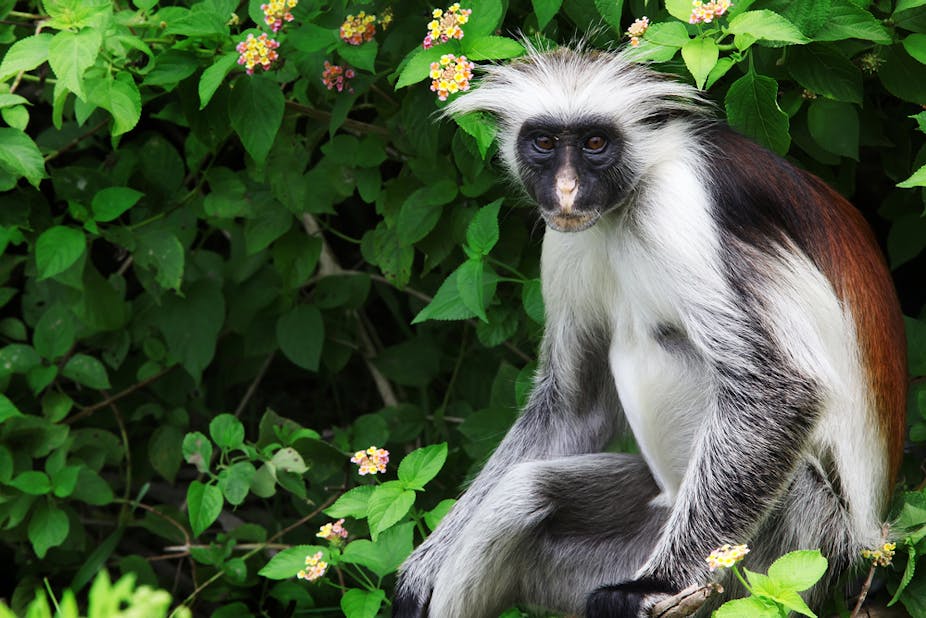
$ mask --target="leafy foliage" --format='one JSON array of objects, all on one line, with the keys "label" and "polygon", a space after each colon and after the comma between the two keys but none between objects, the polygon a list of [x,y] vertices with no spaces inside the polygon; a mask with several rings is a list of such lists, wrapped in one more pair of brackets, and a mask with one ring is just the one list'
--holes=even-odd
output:
[{"label": "leafy foliage", "polygon": [[[611,45],[644,13],[652,23],[631,53],[704,89],[737,129],[819,175],[856,202],[884,239],[906,310],[911,372],[911,449],[904,481],[916,487],[926,434],[926,318],[922,286],[926,173],[926,6],[919,0],[889,2],[741,0],[711,23],[690,24],[690,1],[469,0],[464,35],[423,49],[431,5],[370,0],[297,3],[276,33],[265,21],[260,0],[0,1],[0,445],[0,543],[17,577],[0,591],[22,615],[45,575],[80,592],[104,566],[147,586],[176,589],[176,603],[213,616],[282,615],[290,611],[366,618],[386,612],[397,566],[449,509],[462,483],[496,445],[526,397],[543,320],[536,216],[500,181],[492,121],[481,114],[437,122],[438,99],[427,87],[432,64],[448,53],[480,62],[514,59],[525,50],[517,30],[542,47],[584,31],[593,45]],[[889,588],[913,616],[926,616],[926,579],[915,574],[923,537],[922,490],[898,499],[908,561],[889,570]],[[236,46],[263,33],[279,43],[277,59],[244,72]],[[359,475],[348,458],[374,444],[392,451],[385,475]],[[373,17],[373,32],[357,46],[340,37],[341,24],[361,11]],[[310,584],[293,578],[319,550],[329,574]],[[321,539],[315,534],[330,518],[343,519],[348,538]]]}]

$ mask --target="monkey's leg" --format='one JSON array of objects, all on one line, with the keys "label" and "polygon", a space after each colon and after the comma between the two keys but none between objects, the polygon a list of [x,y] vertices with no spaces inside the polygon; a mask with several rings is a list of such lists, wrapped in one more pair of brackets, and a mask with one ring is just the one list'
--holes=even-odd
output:
[{"label": "monkey's leg", "polygon": [[669,510],[649,505],[659,491],[643,459],[637,455],[604,453],[517,464],[506,471],[462,531],[455,552],[440,566],[430,604],[430,616],[445,618],[493,618],[515,602],[575,613],[583,613],[588,593],[618,577],[632,577],[653,549]]},{"label": "monkey's leg", "polygon": [[[607,336],[583,331],[577,317],[568,328],[548,328],[544,341],[541,362],[530,399],[524,411],[480,473],[439,526],[402,565],[392,613],[397,618],[415,618],[426,615],[428,603],[438,572],[463,552],[464,532],[477,512],[481,512],[483,520],[491,521],[496,510],[503,516],[505,499],[486,498],[501,478],[509,476],[512,468],[521,462],[537,462],[565,456],[599,452],[611,438],[619,421],[621,408],[607,360]],[[446,618],[447,614],[431,612],[432,616]]]}]

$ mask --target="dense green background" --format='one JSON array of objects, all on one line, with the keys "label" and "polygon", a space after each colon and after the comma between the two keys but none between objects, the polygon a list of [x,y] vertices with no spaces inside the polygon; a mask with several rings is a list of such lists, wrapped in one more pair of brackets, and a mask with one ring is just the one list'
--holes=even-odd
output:
[{"label": "dense green background", "polygon": [[[249,33],[267,32],[258,0],[0,2],[0,414],[0,595],[20,611],[43,583],[84,593],[97,570],[136,574],[137,582],[166,589],[201,616],[387,615],[395,568],[438,518],[511,423],[528,387],[544,315],[537,277],[542,224],[499,175],[489,118],[438,121],[427,77],[430,63],[445,53],[464,54],[476,64],[518,56],[523,48],[511,35],[519,30],[542,46],[586,35],[598,46],[621,45],[632,20],[646,14],[652,24],[635,54],[705,89],[734,127],[823,177],[858,205],[883,241],[907,317],[911,364],[910,441],[895,512],[900,515],[897,564],[879,572],[913,616],[926,616],[926,576],[913,576],[926,524],[926,498],[920,490],[926,428],[926,219],[926,0],[741,0],[713,24],[689,25],[690,1],[473,0],[464,38],[422,50],[433,6],[421,1],[300,2],[277,38],[280,58],[269,71],[247,76],[234,48]],[[379,17],[374,39],[355,47],[338,39],[340,24],[361,10]],[[360,477],[348,457],[371,444],[392,451],[386,475]],[[328,91],[320,80],[325,61],[355,67],[352,91]],[[324,581],[311,584],[291,578],[317,547],[332,566]],[[350,543],[336,547],[314,537],[319,525],[346,516]]]}]

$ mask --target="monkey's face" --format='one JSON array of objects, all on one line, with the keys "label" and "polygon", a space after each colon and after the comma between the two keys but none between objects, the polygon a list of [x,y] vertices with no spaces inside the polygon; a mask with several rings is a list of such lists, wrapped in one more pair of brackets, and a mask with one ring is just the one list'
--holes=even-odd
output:
[{"label": "monkey's face", "polygon": [[548,119],[526,121],[519,133],[516,146],[519,176],[529,195],[536,201],[547,224],[556,231],[577,232],[594,225],[603,214],[620,203],[627,193],[628,183],[620,169],[623,142],[617,130],[609,124],[594,120],[565,124]]}]

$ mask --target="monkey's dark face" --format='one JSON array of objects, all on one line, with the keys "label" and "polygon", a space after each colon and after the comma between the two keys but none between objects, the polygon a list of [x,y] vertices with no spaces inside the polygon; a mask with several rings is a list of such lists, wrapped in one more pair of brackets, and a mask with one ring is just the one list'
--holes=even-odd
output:
[{"label": "monkey's dark face", "polygon": [[520,177],[529,195],[536,201],[547,224],[556,231],[569,232],[581,231],[595,224],[603,214],[618,204],[626,195],[629,183],[620,167],[624,142],[614,126],[600,121],[590,120],[566,124],[550,119],[536,119],[525,123],[519,133],[516,148]]}]

